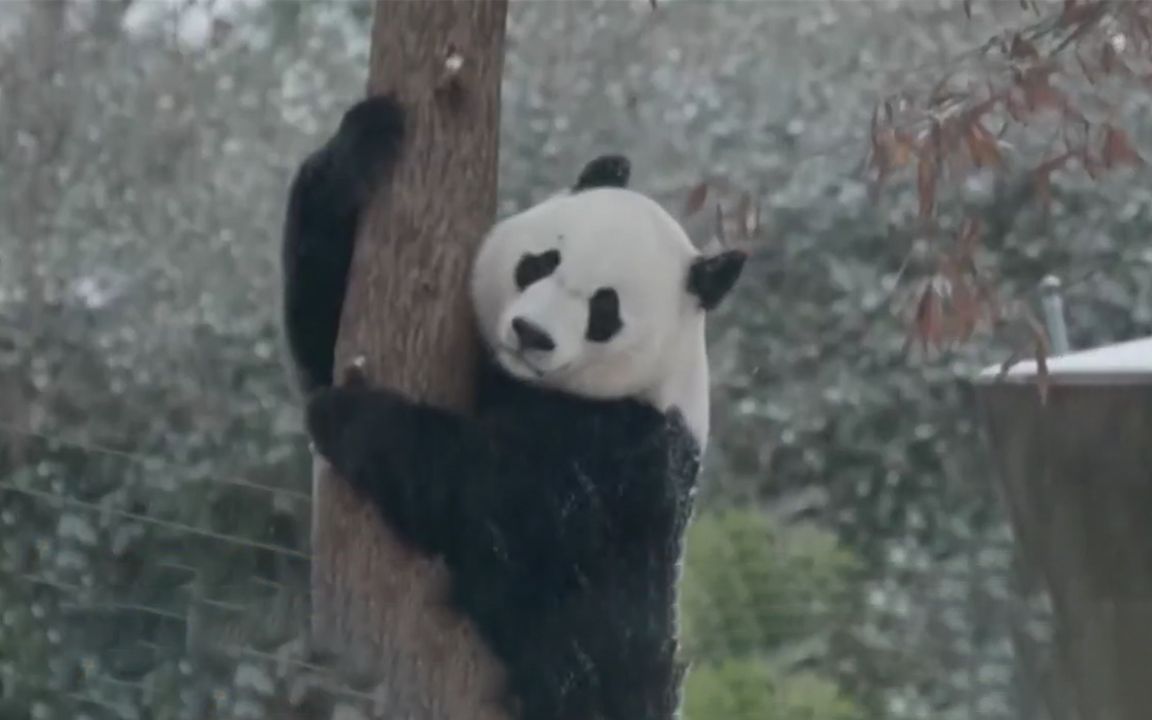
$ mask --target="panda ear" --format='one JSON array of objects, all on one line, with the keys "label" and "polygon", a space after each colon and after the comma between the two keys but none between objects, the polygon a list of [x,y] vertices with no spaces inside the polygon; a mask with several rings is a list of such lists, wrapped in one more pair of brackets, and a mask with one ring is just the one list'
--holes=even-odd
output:
[{"label": "panda ear", "polygon": [[747,258],[746,252],[737,250],[732,250],[713,255],[696,258],[689,269],[687,283],[688,291],[699,299],[702,309],[710,311],[717,307],[730,291],[741,274]]},{"label": "panda ear", "polygon": [[630,161],[622,155],[602,155],[592,160],[584,167],[572,189],[573,193],[588,189],[604,187],[613,187],[624,188],[628,185],[631,170]]}]

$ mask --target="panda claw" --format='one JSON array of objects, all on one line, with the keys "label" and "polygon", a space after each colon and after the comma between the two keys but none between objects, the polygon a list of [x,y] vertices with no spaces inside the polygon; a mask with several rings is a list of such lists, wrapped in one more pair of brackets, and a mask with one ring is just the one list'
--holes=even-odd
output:
[{"label": "panda claw", "polygon": [[367,367],[367,361],[366,357],[362,355],[358,355],[351,361],[345,369],[343,383],[344,387],[366,387],[368,384]]}]

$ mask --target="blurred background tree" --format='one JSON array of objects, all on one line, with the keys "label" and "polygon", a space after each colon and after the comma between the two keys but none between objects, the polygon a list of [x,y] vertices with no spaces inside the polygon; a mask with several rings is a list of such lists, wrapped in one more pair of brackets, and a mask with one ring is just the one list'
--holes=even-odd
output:
[{"label": "blurred background tree", "polygon": [[[890,129],[883,102],[906,94],[890,120],[923,142],[934,88],[959,69],[989,85],[1012,76],[1014,27],[1042,54],[1057,22],[1069,4],[972,2],[896,2],[621,3],[601,0],[577,3],[514,3],[510,12],[501,155],[503,213],[560,188],[586,159],[605,150],[629,153],[638,185],[676,209],[702,180],[711,188],[708,204],[688,225],[706,242],[714,204],[749,190],[762,210],[761,242],[736,297],[711,326],[715,426],[682,588],[686,647],[693,664],[685,695],[688,718],[1009,720],[1043,718],[1046,602],[1015,587],[1011,537],[993,492],[964,377],[1016,348],[1010,337],[908,354],[909,321],[923,288],[966,219],[984,226],[978,262],[1002,297],[1033,304],[1035,284],[1050,271],[1064,275],[1071,340],[1078,347],[1152,333],[1152,189],[1146,168],[1052,174],[1047,207],[1034,201],[1036,166],[1058,155],[1066,123],[1015,125],[998,142],[996,167],[950,169],[935,188],[928,234],[917,162],[894,165],[881,194],[872,193],[877,129]],[[339,704],[370,704],[371,680],[332,676],[305,648],[309,467],[297,406],[279,362],[277,241],[290,170],[364,87],[370,5],[365,2],[40,0],[0,4],[0,523],[0,718],[278,717],[283,705],[302,705],[319,718]],[[1081,35],[1088,42],[1123,36],[1123,70],[1090,84],[1066,46],[1059,86],[1083,113],[1100,113],[1142,155],[1152,130],[1140,51],[1140,29],[1107,15]],[[998,61],[973,52],[1001,35],[1009,40]],[[1095,49],[1088,67],[1097,74],[1106,52]]]}]

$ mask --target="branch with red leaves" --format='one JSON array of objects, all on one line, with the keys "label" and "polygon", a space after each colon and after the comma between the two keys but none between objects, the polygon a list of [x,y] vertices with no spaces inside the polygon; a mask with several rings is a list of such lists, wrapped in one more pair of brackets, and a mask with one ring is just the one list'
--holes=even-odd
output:
[{"label": "branch with red leaves", "polygon": [[[1007,170],[1006,152],[1011,132],[1034,138],[1043,127],[1054,126],[1056,142],[1031,166],[1014,170],[1027,173],[1036,197],[1048,207],[1053,173],[1071,170],[1076,164],[1094,180],[1109,170],[1146,163],[1116,119],[1118,112],[1108,93],[1119,84],[1152,88],[1152,3],[1117,0],[1064,0],[1059,9],[1029,26],[996,35],[977,52],[980,67],[974,72],[955,68],[927,92],[899,91],[879,101],[871,123],[869,163],[874,193],[879,194],[892,179],[904,174],[914,178],[921,225],[926,238],[947,238],[931,274],[922,281],[911,317],[910,346],[917,340],[924,350],[966,342],[982,322],[995,329],[1010,321],[1027,329],[1024,337],[1045,376],[1047,344],[1040,322],[1021,304],[1007,314],[975,261],[983,236],[978,222],[969,216],[952,232],[938,227],[941,184],[962,182],[975,172]],[[1042,15],[1042,5],[1022,0],[1022,6]],[[971,2],[964,2],[964,11],[971,16]]]}]

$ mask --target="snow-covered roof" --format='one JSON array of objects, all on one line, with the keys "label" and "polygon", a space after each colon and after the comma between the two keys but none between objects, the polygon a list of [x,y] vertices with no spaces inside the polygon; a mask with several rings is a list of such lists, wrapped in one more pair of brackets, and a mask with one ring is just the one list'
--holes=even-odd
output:
[{"label": "snow-covered roof", "polygon": [[[1050,382],[1062,384],[1107,384],[1152,383],[1152,336],[1125,342],[1048,358],[1047,364]],[[1016,363],[1002,379],[1009,382],[1028,382],[1036,379],[1037,369],[1034,359]],[[983,369],[977,376],[977,382],[984,383],[995,382],[1001,371],[1001,364]]]}]

